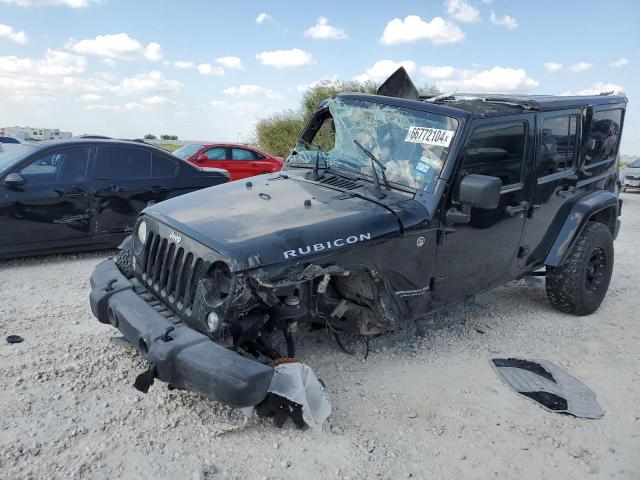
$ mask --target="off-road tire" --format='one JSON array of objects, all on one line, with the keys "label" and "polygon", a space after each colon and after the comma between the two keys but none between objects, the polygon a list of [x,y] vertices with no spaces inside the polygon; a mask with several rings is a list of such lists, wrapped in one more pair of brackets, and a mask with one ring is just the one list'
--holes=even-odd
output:
[{"label": "off-road tire", "polygon": [[606,295],[610,281],[613,267],[614,256],[613,239],[609,229],[603,224],[595,222],[588,222],[563,264],[557,267],[547,267],[546,290],[549,300],[553,307],[562,312],[569,313],[580,316],[588,315],[596,311]]},{"label": "off-road tire", "polygon": [[132,246],[132,241],[127,241],[131,238],[128,238],[121,246],[119,252],[114,261],[116,265],[120,271],[125,277],[129,279],[133,278],[135,273],[133,267],[132,261],[133,257]]}]

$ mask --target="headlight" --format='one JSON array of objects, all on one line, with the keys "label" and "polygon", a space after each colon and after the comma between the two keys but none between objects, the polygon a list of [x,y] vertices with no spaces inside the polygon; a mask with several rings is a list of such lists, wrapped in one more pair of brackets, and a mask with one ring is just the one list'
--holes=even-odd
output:
[{"label": "headlight", "polygon": [[147,234],[147,226],[145,221],[144,220],[139,223],[137,231],[137,235],[139,240],[141,244],[144,244],[146,240]]},{"label": "headlight", "polygon": [[217,313],[213,311],[212,311],[208,314],[206,322],[208,330],[211,332],[216,332],[218,329],[220,325],[220,321],[219,317]]}]

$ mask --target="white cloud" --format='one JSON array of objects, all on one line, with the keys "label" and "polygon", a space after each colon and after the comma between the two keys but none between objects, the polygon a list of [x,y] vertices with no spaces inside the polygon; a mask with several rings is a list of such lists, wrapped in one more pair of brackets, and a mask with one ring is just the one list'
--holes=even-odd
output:
[{"label": "white cloud", "polygon": [[171,105],[175,105],[176,102],[164,96],[160,96],[156,95],[157,96],[145,97],[141,101],[146,105],[152,107],[156,106]]},{"label": "white cloud", "polygon": [[210,64],[206,63],[202,63],[197,66],[198,71],[201,75],[210,76],[220,76],[224,75],[224,70],[222,67],[214,66]]},{"label": "white cloud", "polygon": [[481,18],[479,10],[468,3],[464,0],[445,0],[445,5],[447,9],[447,13],[458,21],[466,23],[471,23],[480,22]]},{"label": "white cloud", "polygon": [[227,95],[238,97],[255,96],[257,95],[269,98],[279,98],[279,96],[270,89],[258,85],[252,84],[246,84],[244,85],[236,86],[232,86],[224,89],[223,92]]},{"label": "white cloud", "polygon": [[196,66],[193,62],[189,61],[177,60],[179,61],[175,61],[171,64],[176,68],[181,69],[189,69],[196,68]]},{"label": "white cloud", "polygon": [[218,100],[214,100],[209,103],[213,108],[226,111],[233,115],[239,116],[254,115],[258,113],[264,114],[268,112],[261,103],[244,101],[229,103],[225,101]]},{"label": "white cloud", "polygon": [[152,42],[144,46],[137,40],[124,33],[99,35],[92,39],[86,39],[78,41],[71,41],[67,47],[77,53],[98,56],[112,59],[131,60],[142,60],[144,59],[155,62],[163,59],[163,52],[161,47],[158,43]]},{"label": "white cloud", "polygon": [[128,112],[135,111],[146,110],[145,105],[137,102],[129,102],[125,104],[117,104],[113,105],[109,104],[90,104],[85,106],[85,109],[95,111],[103,111],[115,113]]},{"label": "white cloud", "polygon": [[48,49],[43,59],[22,58],[11,56],[0,57],[0,73],[21,75],[26,77],[35,75],[50,76],[67,76],[81,74],[86,70],[87,61],[84,57],[75,55],[60,51]]},{"label": "white cloud", "polygon": [[18,32],[8,25],[0,24],[0,38],[5,38],[17,44],[22,45],[26,45],[28,42],[28,38],[24,30]]},{"label": "white cloud", "polygon": [[304,36],[316,39],[345,39],[349,38],[344,28],[330,26],[326,17],[319,17],[316,24],[311,27],[304,32]]},{"label": "white cloud", "polygon": [[33,6],[66,6],[74,8],[80,8],[89,6],[89,4],[98,2],[101,0],[0,0],[0,4],[1,3],[26,7]]},{"label": "white cloud", "polygon": [[392,45],[415,42],[421,40],[428,40],[434,44],[456,43],[462,41],[465,36],[464,32],[455,24],[440,17],[435,17],[429,22],[422,20],[420,16],[410,15],[403,20],[396,18],[387,23],[382,36],[379,41],[382,45]]},{"label": "white cloud", "polygon": [[356,77],[355,80],[360,82],[371,81],[384,81],[395,71],[402,66],[406,69],[409,74],[413,73],[416,68],[415,62],[407,60],[399,62],[397,62],[390,60],[382,60],[378,61],[364,73]]},{"label": "white cloud", "polygon": [[622,86],[612,83],[598,82],[591,87],[578,91],[575,93],[568,91],[569,92],[564,92],[560,95],[598,95],[601,93],[613,92],[617,94],[624,94],[624,89]]},{"label": "white cloud", "polygon": [[478,71],[472,70],[456,70],[452,78],[437,82],[437,87],[444,91],[458,91],[476,93],[491,93],[510,92],[529,91],[536,88],[539,84],[539,82],[529,77],[524,69],[518,69],[496,66],[489,70]]},{"label": "white cloud", "polygon": [[119,84],[109,88],[109,90],[120,95],[143,94],[153,92],[168,92],[179,93],[182,89],[183,85],[179,81],[168,79],[159,71],[150,71],[152,72],[138,74],[132,77],[123,79]]},{"label": "white cloud", "polygon": [[242,61],[239,57],[233,56],[224,56],[216,59],[216,62],[228,69],[243,69]]},{"label": "white cloud", "polygon": [[309,53],[298,48],[288,50],[265,51],[256,55],[256,57],[263,65],[272,66],[276,68],[285,68],[309,66],[315,63],[313,56]]},{"label": "white cloud", "polygon": [[569,65],[569,70],[573,73],[577,73],[582,72],[588,70],[592,67],[592,64],[585,62],[579,62],[570,66]]},{"label": "white cloud", "polygon": [[544,62],[544,67],[548,72],[552,73],[556,73],[562,69],[563,65],[559,63],[553,62]]},{"label": "white cloud", "polygon": [[96,102],[101,100],[103,96],[91,93],[87,93],[89,94],[85,94],[80,97],[83,102]]},{"label": "white cloud", "polygon": [[266,12],[262,12],[257,16],[255,20],[257,24],[262,24],[266,22],[267,21],[273,21],[273,17],[267,13]]},{"label": "white cloud", "polygon": [[498,17],[492,9],[490,12],[490,19],[493,24],[497,26],[503,27],[510,30],[517,28],[519,25],[515,18],[508,15],[503,15],[502,17]]},{"label": "white cloud", "polygon": [[420,73],[430,78],[439,79],[443,79],[451,77],[454,73],[456,71],[454,67],[450,66],[424,66],[420,68]]},{"label": "white cloud", "polygon": [[629,60],[623,57],[611,62],[610,62],[609,66],[615,68],[620,68],[625,66],[629,64]]}]

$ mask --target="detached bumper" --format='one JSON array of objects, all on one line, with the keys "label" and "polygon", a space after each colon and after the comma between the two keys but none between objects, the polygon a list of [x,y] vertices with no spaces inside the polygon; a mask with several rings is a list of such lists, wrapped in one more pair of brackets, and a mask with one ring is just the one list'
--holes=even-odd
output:
[{"label": "detached bumper", "polygon": [[[100,322],[114,325],[136,349],[146,357],[150,364],[153,377],[181,388],[197,392],[221,403],[240,408],[257,405],[265,398],[274,372],[271,367],[246,358],[216,343],[206,336],[181,323],[175,324],[156,311],[136,293],[134,284],[122,275],[112,260],[106,260],[99,264],[92,275],[90,301],[92,311]],[[173,330],[165,334],[173,326]]]}]

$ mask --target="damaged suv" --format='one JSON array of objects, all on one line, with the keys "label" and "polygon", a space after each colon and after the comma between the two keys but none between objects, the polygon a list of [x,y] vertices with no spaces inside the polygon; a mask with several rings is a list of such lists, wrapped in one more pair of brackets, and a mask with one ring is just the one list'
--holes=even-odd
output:
[{"label": "damaged suv", "polygon": [[[381,87],[377,95],[345,94],[321,103],[288,157],[283,171],[211,188],[146,208],[116,262],[108,260],[98,265],[92,277],[91,307],[99,322],[112,324],[149,360],[149,370],[139,376],[135,384],[145,391],[155,378],[236,407],[262,406],[272,398],[281,357],[295,357],[294,333],[304,328],[322,328],[335,334],[377,335],[532,272],[546,276],[546,288],[551,305],[564,312],[582,316],[595,312],[606,294],[613,267],[613,241],[619,229],[621,204],[615,187],[619,145],[627,99],[616,95],[572,97],[455,94],[421,97],[402,68]],[[292,412],[299,403],[289,398]]]}]

